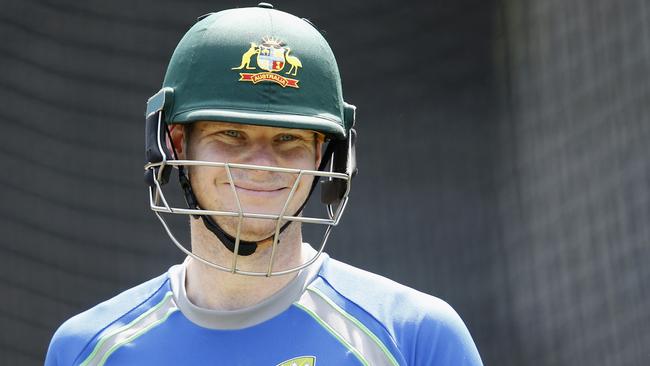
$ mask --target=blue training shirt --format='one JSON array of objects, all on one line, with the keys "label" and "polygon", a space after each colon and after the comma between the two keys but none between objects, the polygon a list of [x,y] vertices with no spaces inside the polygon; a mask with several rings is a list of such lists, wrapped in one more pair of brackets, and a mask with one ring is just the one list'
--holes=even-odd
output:
[{"label": "blue training shirt", "polygon": [[185,264],[174,265],[167,273],[126,291],[66,321],[56,332],[50,344],[45,366],[98,365],[251,365],[285,366],[410,365],[414,366],[435,365],[482,365],[477,349],[464,323],[455,311],[445,302],[377,275],[353,267],[332,259],[324,253],[317,262],[302,271],[284,288],[268,299],[251,307],[233,311],[221,311],[199,308],[189,301],[185,292]]}]

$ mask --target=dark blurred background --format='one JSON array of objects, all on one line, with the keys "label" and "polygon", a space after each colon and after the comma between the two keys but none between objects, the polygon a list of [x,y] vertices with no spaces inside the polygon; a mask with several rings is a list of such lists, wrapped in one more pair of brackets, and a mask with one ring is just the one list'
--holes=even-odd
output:
[{"label": "dark blurred background", "polygon": [[[645,0],[473,0],[308,2],[275,0],[275,7],[312,20],[325,34],[339,60],[346,100],[358,106],[358,156],[360,169],[345,217],[330,239],[327,250],[332,256],[445,299],[463,316],[487,365],[650,365],[650,4]],[[178,40],[200,14],[256,2],[144,0],[140,1],[0,0],[0,122],[2,128],[0,190],[0,365],[41,365],[51,335],[63,320],[127,288],[159,274],[182,258],[149,210],[142,181],[144,109],[146,99],[160,88],[167,63]]]}]

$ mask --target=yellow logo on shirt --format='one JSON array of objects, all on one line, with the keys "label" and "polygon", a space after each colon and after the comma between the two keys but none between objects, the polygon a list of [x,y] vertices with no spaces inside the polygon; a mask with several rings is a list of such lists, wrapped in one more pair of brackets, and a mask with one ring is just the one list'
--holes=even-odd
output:
[{"label": "yellow logo on shirt", "polygon": [[285,361],[277,365],[278,366],[315,366],[316,362],[316,358],[313,356],[302,356]]}]

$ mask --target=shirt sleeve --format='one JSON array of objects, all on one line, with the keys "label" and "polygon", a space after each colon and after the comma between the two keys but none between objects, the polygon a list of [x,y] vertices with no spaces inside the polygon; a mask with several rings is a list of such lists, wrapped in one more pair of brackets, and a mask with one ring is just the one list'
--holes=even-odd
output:
[{"label": "shirt sleeve", "polygon": [[444,301],[436,299],[435,303],[431,304],[420,320],[417,328],[412,365],[421,366],[483,366],[482,362],[476,346],[465,324],[455,310]]},{"label": "shirt sleeve", "polygon": [[69,321],[61,326],[55,333],[50,342],[46,356],[45,362],[45,366],[64,366],[72,365],[75,358],[84,344],[81,339],[77,339],[74,335],[70,333]]}]

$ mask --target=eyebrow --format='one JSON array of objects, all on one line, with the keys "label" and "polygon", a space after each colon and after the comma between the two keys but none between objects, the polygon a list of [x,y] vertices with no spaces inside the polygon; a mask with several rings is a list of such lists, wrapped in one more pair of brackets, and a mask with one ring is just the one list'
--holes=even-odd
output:
[{"label": "eyebrow", "polygon": [[214,121],[204,121],[209,123],[205,125],[212,126],[213,126],[221,128],[225,127],[230,128],[238,128],[245,127],[248,125],[242,124],[228,122]]},{"label": "eyebrow", "polygon": [[[215,123],[210,125],[215,127],[213,128],[229,128],[245,130],[249,130],[255,127],[264,127],[273,128],[279,130],[278,133],[291,132],[295,133],[300,131],[306,133],[319,133],[311,130],[302,129],[298,129],[285,127],[267,126],[263,125],[243,124],[233,123],[229,122],[213,121],[209,121]],[[208,128],[203,127],[203,130],[209,132]]]}]

